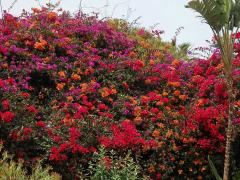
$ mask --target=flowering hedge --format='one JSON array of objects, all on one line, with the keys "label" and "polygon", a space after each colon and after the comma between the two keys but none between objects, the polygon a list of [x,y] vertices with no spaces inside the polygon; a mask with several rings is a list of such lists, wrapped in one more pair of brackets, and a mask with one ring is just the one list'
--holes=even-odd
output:
[{"label": "flowering hedge", "polygon": [[[0,136],[6,148],[18,158],[24,159],[25,166],[29,166],[37,159],[42,159],[45,163],[50,165],[66,179],[88,177],[88,166],[94,152],[97,152],[102,145],[108,150],[114,150],[120,157],[130,150],[135,155],[134,159],[142,166],[142,176],[154,179],[168,179],[172,177],[200,179],[211,178],[207,158],[208,154],[221,161],[224,150],[225,138],[225,123],[227,116],[228,109],[226,86],[223,76],[223,65],[217,50],[209,59],[198,59],[189,62],[180,58],[175,48],[168,43],[162,42],[158,31],[151,32],[141,29],[130,27],[126,22],[118,20],[99,20],[95,17],[82,15],[71,16],[65,12],[56,12],[44,9],[32,9],[32,13],[26,13],[19,17],[15,17],[10,14],[5,14],[0,26],[0,126]],[[239,82],[240,66],[240,45],[237,41],[235,45],[236,55],[233,63],[235,68],[234,73],[236,100],[235,104],[234,123],[237,128],[240,123],[240,86]]]}]

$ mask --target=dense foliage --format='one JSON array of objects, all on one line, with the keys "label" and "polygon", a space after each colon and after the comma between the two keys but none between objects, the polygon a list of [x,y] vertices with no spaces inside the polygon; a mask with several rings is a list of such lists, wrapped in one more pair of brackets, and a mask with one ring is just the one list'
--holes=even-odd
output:
[{"label": "dense foliage", "polygon": [[22,162],[17,162],[13,161],[11,156],[6,152],[3,152],[2,150],[2,146],[0,143],[0,152],[2,156],[0,159],[0,179],[3,180],[9,179],[14,180],[60,180],[61,178],[59,174],[55,173],[49,173],[50,169],[51,168],[43,168],[39,162],[31,169],[32,171],[31,175],[29,177],[26,169],[24,169],[23,164]]},{"label": "dense foliage", "polygon": [[[118,157],[126,157],[127,153],[131,150],[132,158],[141,168],[141,177],[156,179],[168,179],[172,177],[199,179],[208,179],[212,177],[208,164],[208,154],[217,162],[216,166],[221,170],[225,141],[225,123],[228,113],[226,86],[223,76],[223,65],[218,50],[208,59],[197,59],[193,61],[182,60],[183,54],[178,52],[177,48],[168,43],[162,42],[160,37],[161,31],[149,32],[143,29],[131,27],[128,23],[121,20],[99,20],[95,17],[79,14],[73,17],[65,12],[55,12],[43,7],[43,9],[33,9],[33,13],[26,13],[19,17],[15,17],[9,14],[5,14],[0,26],[0,136],[7,150],[14,154],[16,158],[24,159],[24,164],[28,169],[37,159],[41,159],[44,163],[52,166],[54,170],[62,175],[63,179],[88,178],[93,155],[104,145],[106,151],[114,150]],[[236,99],[234,113],[235,139],[239,138],[237,127],[240,123],[240,86],[239,82],[240,74],[240,44],[236,41],[235,48],[236,56],[234,60],[234,88]],[[233,167],[239,168],[239,141],[235,140],[235,147]],[[110,165],[113,159],[106,157]],[[236,36],[240,40],[240,33]]]}]

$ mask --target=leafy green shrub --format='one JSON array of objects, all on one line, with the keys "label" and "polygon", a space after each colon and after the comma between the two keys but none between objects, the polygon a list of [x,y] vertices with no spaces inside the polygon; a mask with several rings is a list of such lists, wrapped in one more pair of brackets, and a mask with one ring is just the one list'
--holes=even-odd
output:
[{"label": "leafy green shrub", "polygon": [[59,180],[61,179],[59,175],[57,174],[50,174],[50,168],[43,168],[40,163],[37,163],[35,167],[33,168],[32,173],[30,176],[28,176],[26,171],[23,166],[23,163],[21,162],[17,162],[13,161],[12,157],[5,151],[5,152],[2,151],[2,147],[0,144],[0,153],[2,157],[1,156],[0,163],[0,180],[28,180]]},{"label": "leafy green shrub", "polygon": [[90,171],[91,175],[90,179],[93,180],[107,180],[105,179],[112,180],[124,180],[128,179],[130,180],[145,179],[142,177],[140,177],[140,168],[137,163],[134,162],[129,153],[127,154],[123,157],[117,157],[117,155],[113,152],[115,151],[111,151],[109,156],[107,156],[107,152],[104,148],[100,148],[100,151],[93,156],[93,159],[90,164]]}]

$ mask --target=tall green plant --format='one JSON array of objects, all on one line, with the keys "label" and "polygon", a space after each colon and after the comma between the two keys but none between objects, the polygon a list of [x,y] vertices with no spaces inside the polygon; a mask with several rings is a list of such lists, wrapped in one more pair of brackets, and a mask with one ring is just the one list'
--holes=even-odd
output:
[{"label": "tall green plant", "polygon": [[90,163],[90,171],[91,177],[88,179],[95,180],[135,180],[139,179],[144,180],[147,178],[141,177],[141,170],[137,163],[132,160],[134,159],[131,158],[129,153],[127,154],[123,157],[117,157],[117,156],[114,151],[111,151],[109,156],[105,155],[108,153],[103,147],[101,147],[99,153],[100,154],[94,154],[93,159]]},{"label": "tall green plant", "polygon": [[223,180],[228,180],[229,176],[230,156],[231,146],[231,142],[233,130],[232,120],[233,110],[233,103],[234,99],[233,88],[232,65],[232,60],[234,55],[234,51],[233,47],[235,39],[231,35],[237,33],[240,26],[240,0],[191,0],[186,7],[194,10],[200,14],[205,21],[211,28],[214,34],[219,48],[220,48],[222,59],[224,66],[224,71],[227,84],[228,95],[229,107],[228,112],[229,110],[228,121],[226,131],[226,141],[225,154],[224,167]]},{"label": "tall green plant", "polygon": [[7,152],[2,150],[2,146],[0,143],[0,180],[61,180],[61,178],[59,174],[55,173],[50,173],[51,169],[49,167],[43,168],[40,163],[41,162],[38,163],[33,167],[31,175],[27,175],[26,169],[23,167],[23,163],[21,162],[15,162],[12,157],[12,156],[7,153]]}]

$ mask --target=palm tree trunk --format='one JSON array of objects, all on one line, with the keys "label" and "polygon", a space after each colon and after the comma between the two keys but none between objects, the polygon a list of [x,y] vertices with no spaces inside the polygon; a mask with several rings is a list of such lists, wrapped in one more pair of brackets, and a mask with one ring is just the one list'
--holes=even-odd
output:
[{"label": "palm tree trunk", "polygon": [[229,106],[228,109],[228,124],[226,132],[226,141],[225,152],[224,169],[223,180],[228,180],[229,178],[229,173],[231,154],[231,145],[233,130],[232,120],[233,110],[234,95],[233,94],[233,80],[231,76],[231,75],[227,77],[228,99]]}]

